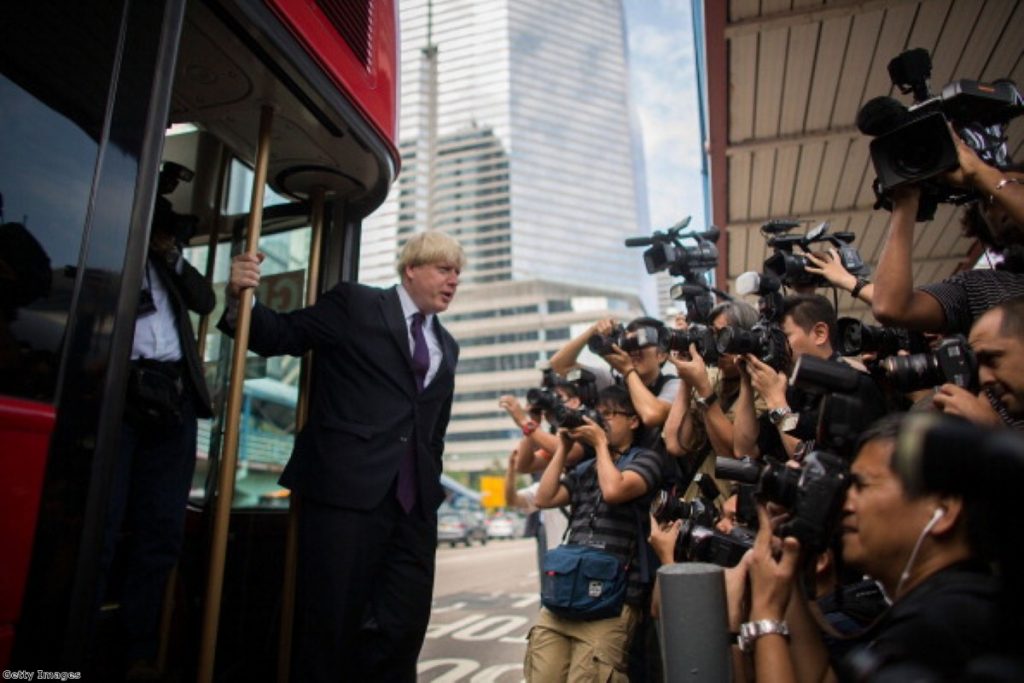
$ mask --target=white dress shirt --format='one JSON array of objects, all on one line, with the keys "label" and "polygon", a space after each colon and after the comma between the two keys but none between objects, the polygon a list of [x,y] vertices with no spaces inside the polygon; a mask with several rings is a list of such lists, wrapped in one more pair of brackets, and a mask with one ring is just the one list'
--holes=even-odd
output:
[{"label": "white dress shirt", "polygon": [[[156,311],[136,319],[131,358],[133,360],[142,358],[160,361],[178,361],[183,357],[173,310],[169,300],[169,293],[147,257],[145,275],[143,279],[143,289],[150,289]],[[180,271],[180,258],[175,268]]]}]

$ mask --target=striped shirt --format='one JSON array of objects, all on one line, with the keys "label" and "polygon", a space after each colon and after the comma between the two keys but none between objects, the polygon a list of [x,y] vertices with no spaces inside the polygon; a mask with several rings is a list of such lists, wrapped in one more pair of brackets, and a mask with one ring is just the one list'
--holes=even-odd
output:
[{"label": "striped shirt", "polygon": [[[568,473],[561,482],[569,492],[571,514],[567,544],[584,545],[600,548],[630,564],[629,580],[626,601],[630,604],[640,604],[644,602],[648,585],[643,582],[637,552],[640,542],[638,531],[646,536],[649,524],[648,509],[650,501],[662,480],[662,464],[660,454],[648,449],[634,448],[635,454],[621,469],[638,473],[647,484],[647,494],[625,504],[607,504],[601,494],[597,476],[597,469],[593,460],[582,463]],[[651,565],[649,581],[653,581],[655,567]]]},{"label": "striped shirt", "polygon": [[998,304],[1011,298],[1024,295],[1024,274],[1002,270],[977,269],[960,272],[940,282],[923,286],[919,288],[936,299],[944,311],[946,322],[944,332],[953,334],[957,333],[968,334],[974,321],[984,313]]}]

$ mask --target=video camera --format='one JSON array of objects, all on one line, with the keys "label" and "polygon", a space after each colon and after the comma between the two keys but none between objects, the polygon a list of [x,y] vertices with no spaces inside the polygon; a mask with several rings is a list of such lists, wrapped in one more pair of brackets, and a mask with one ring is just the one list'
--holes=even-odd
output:
[{"label": "video camera", "polygon": [[790,234],[791,230],[799,226],[799,222],[790,220],[771,220],[762,225],[760,231],[774,252],[764,263],[764,269],[766,273],[770,272],[788,287],[809,285],[817,287],[829,285],[823,276],[807,272],[808,259],[806,255],[794,252],[794,248],[799,247],[804,253],[811,252],[811,245],[817,243],[828,243],[835,247],[839,255],[840,262],[847,271],[854,275],[866,275],[869,269],[863,261],[858,251],[852,244],[855,238],[854,233],[848,231],[833,233],[829,233],[829,222],[823,222],[803,235]]},{"label": "video camera", "polygon": [[905,356],[892,356],[882,359],[879,363],[880,371],[899,392],[906,393],[949,383],[974,391],[979,387],[978,366],[976,357],[963,335],[956,335],[942,339],[933,351],[912,354]]},{"label": "video camera", "polygon": [[1006,133],[1008,121],[1024,113],[1024,100],[1012,80],[999,80],[990,84],[964,79],[954,81],[943,87],[939,95],[933,95],[928,88],[932,65],[928,51],[918,48],[900,54],[888,64],[890,79],[904,94],[912,93],[914,104],[908,107],[890,97],[876,97],[866,103],[857,114],[857,126],[860,131],[875,138],[870,144],[870,153],[877,175],[875,190],[880,199],[876,207],[886,206],[885,194],[894,188],[923,181],[921,205],[917,220],[930,220],[933,216],[939,202],[961,204],[977,197],[973,192],[941,183],[934,178],[959,166],[955,143],[949,131],[950,124],[958,135],[988,165],[1004,169],[1010,162]]},{"label": "video camera", "polygon": [[[650,236],[627,238],[624,244],[628,247],[651,246],[643,253],[645,268],[650,275],[666,270],[673,276],[682,277],[684,281],[671,286],[670,294],[673,299],[685,301],[688,322],[706,323],[708,314],[714,305],[713,288],[706,283],[706,274],[718,265],[718,250],[716,244],[720,234],[718,229],[714,226],[703,232],[681,233],[690,223],[689,216],[664,231],[656,231]],[[695,240],[695,245],[682,245],[685,239]]]},{"label": "video camera", "polygon": [[749,331],[732,325],[721,329],[717,333],[716,346],[718,353],[742,354],[749,353],[776,370],[784,370],[789,366],[790,356],[788,341],[780,325],[782,318],[782,306],[781,281],[771,272],[762,275],[752,271],[738,276],[736,285],[737,291],[740,295],[759,294],[758,308],[759,320]]},{"label": "video camera", "polygon": [[178,213],[173,210],[171,202],[167,197],[175,190],[180,182],[190,182],[194,177],[194,172],[187,168],[174,162],[164,161],[158,179],[158,196],[155,201],[152,225],[154,229],[173,236],[179,246],[187,245],[197,232],[199,220],[198,216]]}]

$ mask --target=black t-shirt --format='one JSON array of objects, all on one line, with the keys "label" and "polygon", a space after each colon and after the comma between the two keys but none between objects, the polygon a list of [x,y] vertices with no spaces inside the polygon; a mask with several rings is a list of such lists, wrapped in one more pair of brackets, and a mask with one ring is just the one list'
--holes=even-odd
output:
[{"label": "black t-shirt", "polygon": [[997,640],[997,582],[982,564],[964,563],[948,567],[930,577],[893,605],[886,615],[866,633],[863,640],[868,644],[854,650],[845,661],[844,680],[858,680],[862,676],[871,680],[898,669],[919,671],[927,676],[926,680],[959,680],[966,665],[973,659],[992,650]]},{"label": "black t-shirt", "polygon": [[1012,297],[1024,295],[1024,274],[1002,270],[976,269],[958,273],[940,282],[927,285],[920,288],[938,301],[944,312],[946,320],[944,332],[968,334],[974,321],[989,309]]}]

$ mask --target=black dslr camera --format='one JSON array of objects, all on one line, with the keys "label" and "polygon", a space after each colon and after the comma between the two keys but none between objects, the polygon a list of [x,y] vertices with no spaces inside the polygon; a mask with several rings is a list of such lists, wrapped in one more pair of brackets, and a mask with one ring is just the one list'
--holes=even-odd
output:
[{"label": "black dslr camera", "polygon": [[846,462],[838,456],[824,451],[814,451],[806,457],[800,470],[777,462],[770,462],[763,466],[750,458],[738,459],[718,456],[716,460],[716,477],[754,486],[755,495],[762,500],[784,506],[791,516],[775,532],[780,537],[795,536],[803,547],[819,552],[827,548],[839,520],[849,481],[849,470]]},{"label": "black dslr camera", "polygon": [[855,318],[841,317],[837,320],[837,351],[844,356],[853,356],[865,353],[874,353],[879,359],[895,355],[900,351],[907,351],[911,353],[919,353],[928,350],[927,341],[921,333],[909,331],[905,329],[868,325]]},{"label": "black dslr camera", "polygon": [[624,351],[628,353],[650,346],[657,346],[665,349],[665,328],[643,325],[636,328],[632,333],[628,333],[622,325],[616,325],[609,335],[594,334],[588,340],[587,345],[589,350],[598,355],[604,356],[614,352],[613,345],[617,345]]},{"label": "black dslr camera", "polygon": [[[855,238],[854,233],[848,231],[833,233],[828,233],[829,223],[824,221],[804,235],[793,235],[788,232],[798,226],[799,222],[784,220],[772,220],[762,225],[760,231],[774,252],[764,263],[764,272],[771,273],[781,281],[783,285],[790,287],[808,285],[817,287],[828,286],[828,282],[823,276],[807,272],[808,259],[805,254],[811,251],[811,245],[817,243],[828,243],[836,248],[842,265],[850,273],[858,276],[867,274],[869,269],[852,243]],[[794,247],[799,247],[803,253],[794,252]]]},{"label": "black dslr camera", "polygon": [[780,280],[769,272],[764,275],[753,272],[741,274],[737,280],[737,292],[743,295],[755,293],[759,295],[758,305],[759,320],[749,331],[732,325],[721,329],[717,333],[716,347],[719,354],[744,354],[749,353],[776,370],[786,370],[790,361],[790,352],[787,338],[780,325],[782,317],[782,298]]},{"label": "black dslr camera", "polygon": [[898,391],[905,393],[949,383],[968,389],[975,390],[979,384],[977,359],[963,335],[956,335],[942,340],[933,351],[913,354],[906,356],[892,356],[884,359],[878,364],[882,372]]},{"label": "black dslr camera", "polygon": [[866,103],[857,114],[857,126],[862,133],[875,137],[870,144],[871,157],[877,174],[875,190],[880,199],[876,208],[886,205],[885,194],[894,188],[924,181],[918,220],[930,220],[940,202],[961,204],[976,197],[973,192],[941,184],[935,177],[958,166],[958,158],[954,141],[949,131],[949,124],[987,165],[1003,168],[1010,163],[1006,132],[1008,122],[1024,112],[1024,99],[1012,81],[1000,80],[990,84],[964,79],[952,82],[943,87],[939,95],[933,95],[928,88],[932,65],[928,51],[918,48],[900,54],[888,64],[890,79],[904,94],[913,93],[914,105],[907,107],[890,97],[876,97]]},{"label": "black dslr camera", "polygon": [[713,479],[699,473],[694,479],[700,489],[700,496],[692,501],[685,501],[661,490],[651,502],[650,512],[660,524],[683,519],[673,556],[678,561],[689,561],[708,562],[724,567],[734,567],[753,545],[754,533],[749,529],[737,526],[727,535],[713,528],[719,519],[719,512],[714,503],[720,492]]},{"label": "black dslr camera", "polygon": [[719,357],[717,345],[717,335],[715,330],[709,326],[699,323],[692,323],[684,330],[672,329],[668,330],[666,346],[668,350],[683,353],[688,353],[690,345],[694,345],[702,358],[708,363],[716,363]]},{"label": "black dslr camera", "polygon": [[551,412],[552,421],[558,427],[563,427],[567,429],[574,429],[585,424],[584,418],[589,418],[599,426],[604,427],[603,419],[595,407],[597,400],[597,390],[596,379],[593,373],[583,368],[576,368],[567,373],[566,380],[575,386],[581,404],[578,409],[570,409],[559,400]]}]

